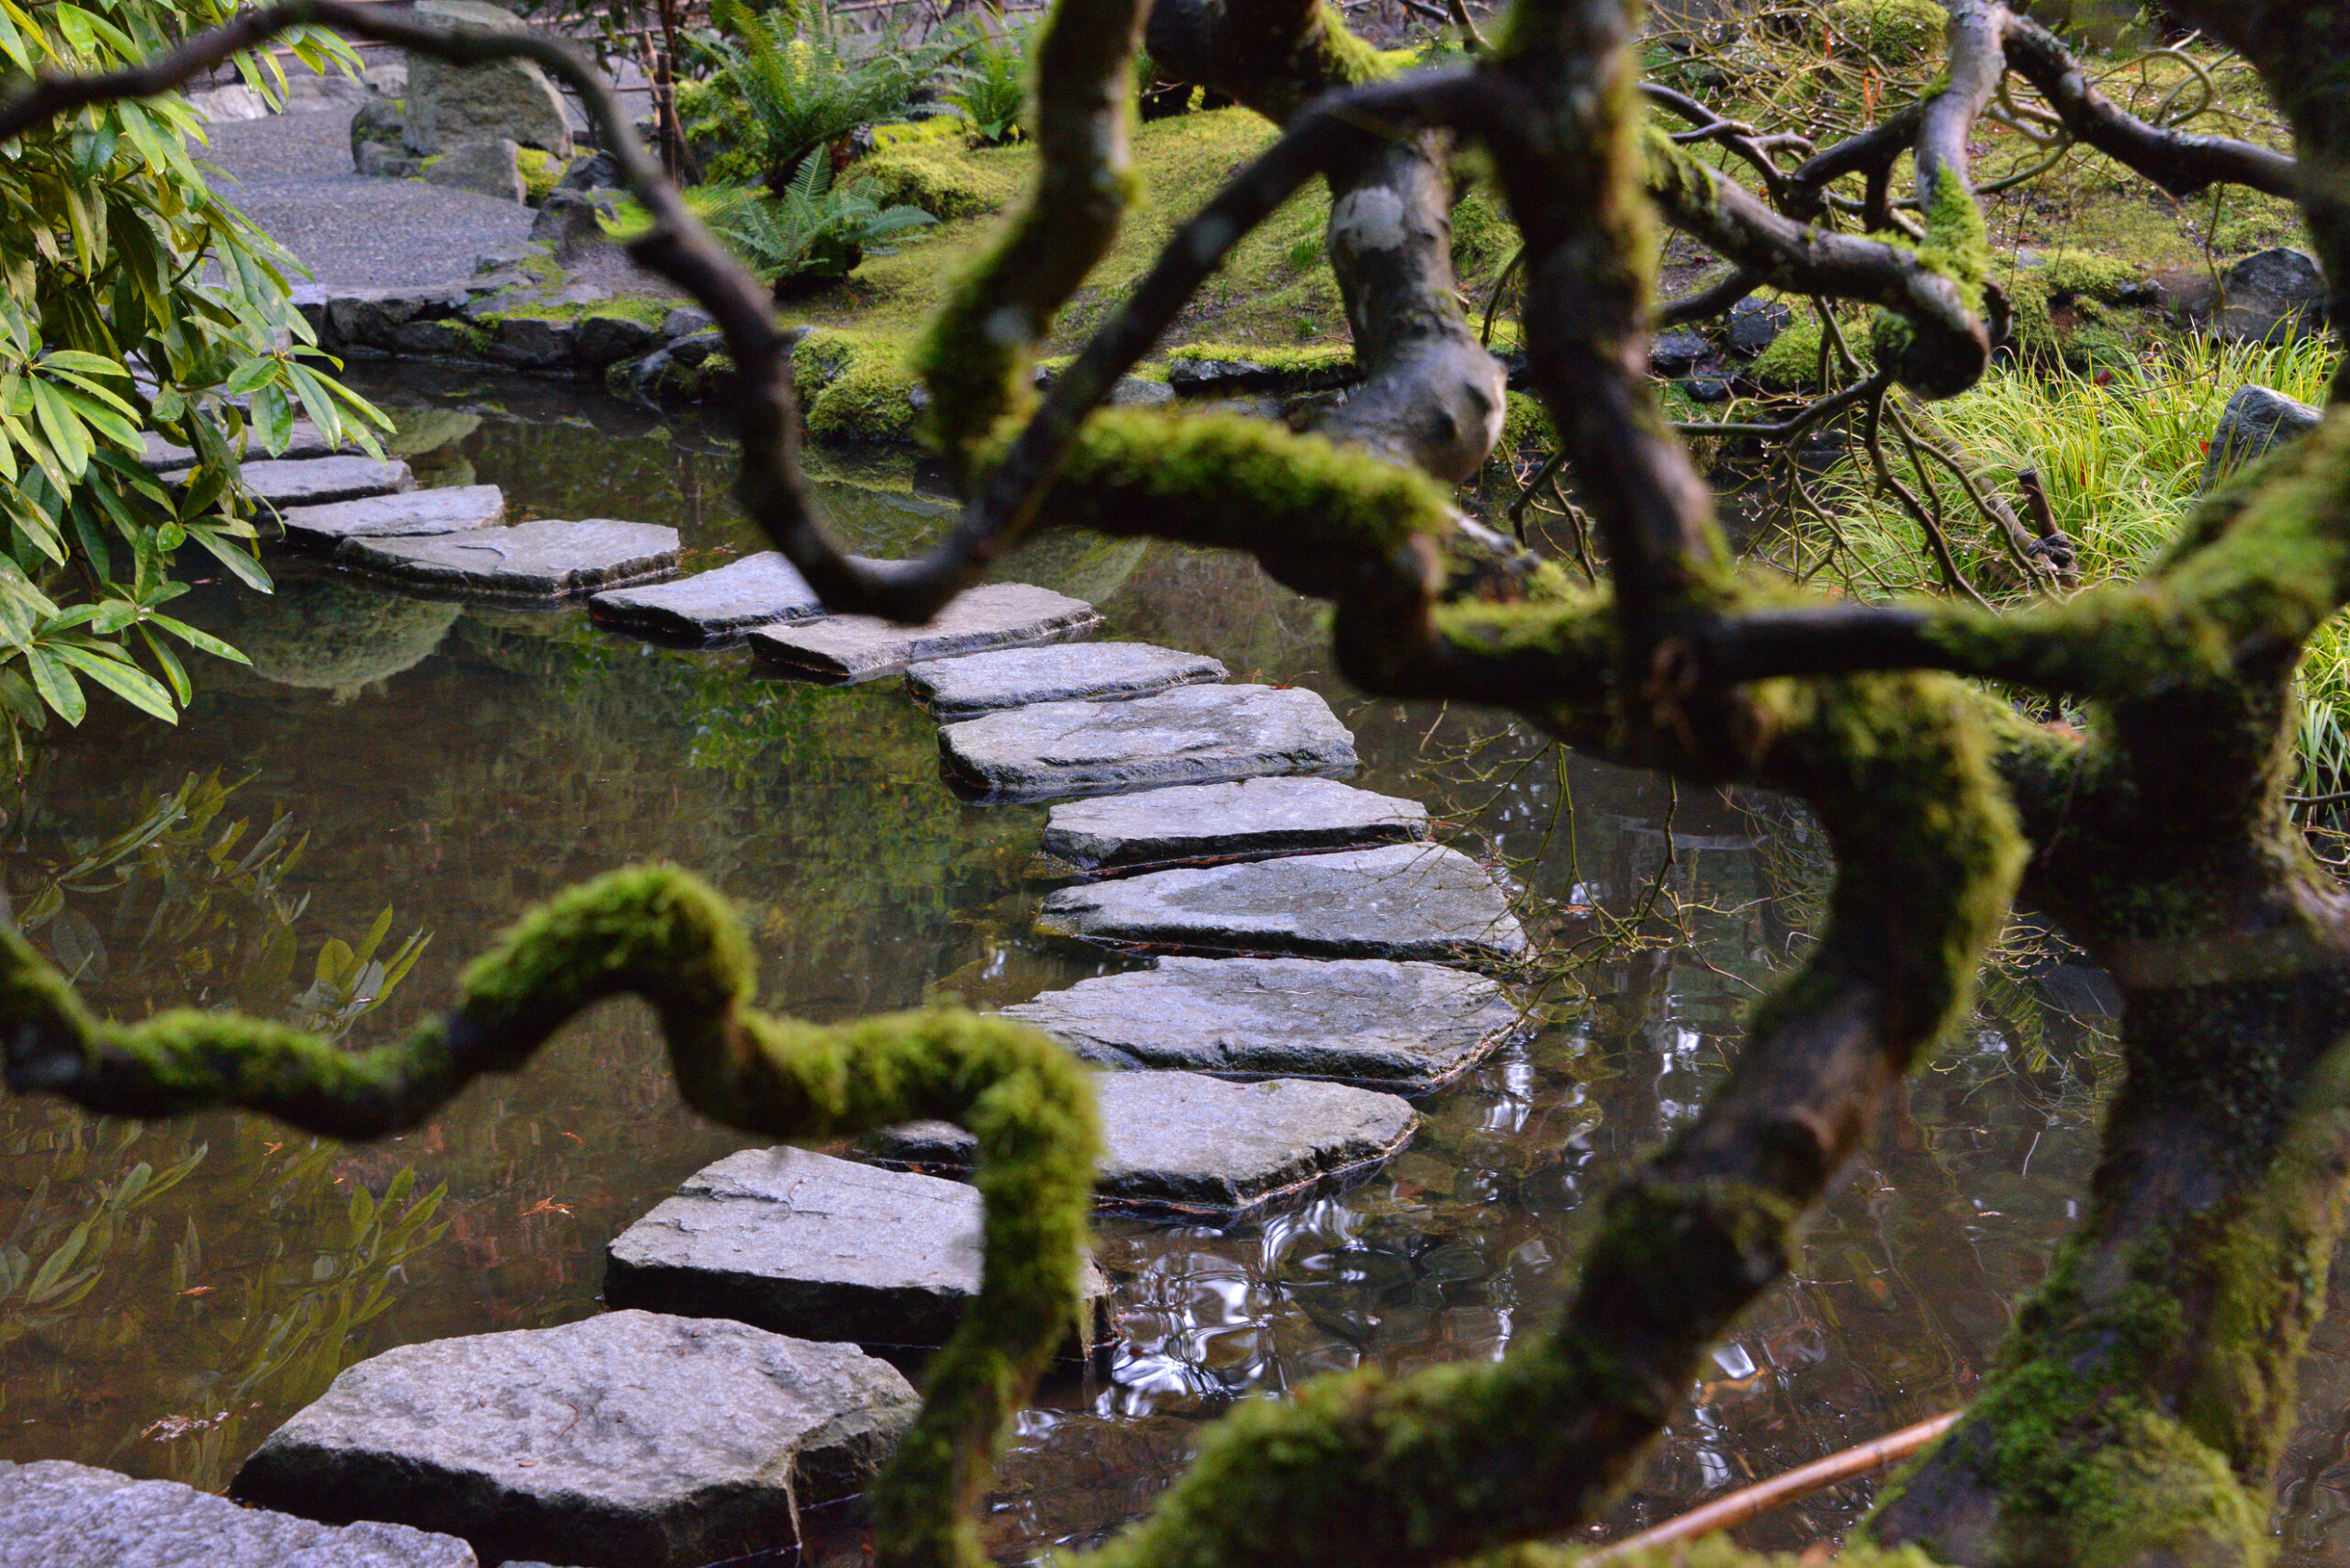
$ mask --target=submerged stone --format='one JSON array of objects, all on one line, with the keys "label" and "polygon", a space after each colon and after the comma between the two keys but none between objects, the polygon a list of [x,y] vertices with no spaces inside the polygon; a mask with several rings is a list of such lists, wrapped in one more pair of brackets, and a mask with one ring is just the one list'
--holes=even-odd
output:
[{"label": "submerged stone", "polygon": [[[300,506],[322,505],[412,490],[416,484],[408,464],[396,460],[379,461],[363,456],[345,454],[298,460],[288,459],[245,461],[241,465],[241,477],[263,506],[275,512]],[[167,479],[185,477],[165,474]]]},{"label": "submerged stone", "polygon": [[1148,695],[1180,686],[1224,680],[1227,671],[1219,660],[1140,643],[1090,643],[979,654],[916,665],[906,673],[910,691],[930,711],[945,720],[961,719],[1011,707],[1075,700],[1110,700]]},{"label": "submerged stone", "polygon": [[1431,829],[1426,806],[1320,778],[1278,777],[1169,788],[1057,805],[1050,812],[1040,846],[1046,857],[1082,873],[1096,874],[1214,861],[1251,859],[1427,839]]},{"label": "submerged stone", "polygon": [[476,485],[406,492],[317,506],[289,508],[279,515],[287,544],[330,550],[349,537],[418,537],[468,532],[500,525],[506,513],[503,493],[496,485]]},{"label": "submerged stone", "polygon": [[344,1370],[319,1400],[289,1419],[245,1462],[229,1488],[234,1497],[330,1518],[386,1518],[464,1538],[490,1564],[527,1556],[597,1568],[681,1568],[796,1540],[796,1511],[861,1491],[912,1419],[919,1399],[899,1372],[849,1345],[788,1338],[742,1324],[621,1310],[561,1327],[458,1338],[398,1347]]},{"label": "submerged stone", "polygon": [[1046,897],[1036,923],[1038,932],[1125,947],[1509,964],[1529,958],[1532,946],[1508,907],[1507,895],[1484,868],[1452,848],[1414,844],[1203,868],[1179,868],[1063,889]]},{"label": "submerged stone", "polygon": [[[1106,1072],[1094,1080],[1104,1145],[1097,1173],[1097,1201],[1106,1205],[1229,1217],[1385,1159],[1410,1137],[1418,1116],[1402,1098],[1339,1084],[1284,1080],[1238,1085],[1189,1071]],[[922,1122],[890,1129],[867,1142],[878,1157],[893,1163],[959,1171],[968,1170],[977,1141],[960,1127],[943,1122]]]},{"label": "submerged stone", "polygon": [[346,539],[337,549],[336,560],[357,570],[472,595],[510,598],[553,599],[609,585],[658,577],[676,570],[679,549],[678,532],[669,527],[605,520],[533,521],[447,536],[409,539]]},{"label": "submerged stone", "polygon": [[[934,1347],[945,1342],[979,1286],[982,1213],[978,1194],[966,1185],[912,1173],[884,1170],[794,1148],[744,1150],[705,1168],[610,1244],[604,1290],[607,1303],[688,1316],[733,1318],[780,1333],[847,1338],[867,1346]],[[1089,1302],[1103,1294],[1103,1282],[1089,1264],[1081,1292]]]},{"label": "submerged stone", "polygon": [[73,1462],[49,1461],[26,1463],[0,1462],[0,1519],[6,1520],[0,1563],[35,1568],[84,1564],[107,1568],[477,1568],[476,1553],[464,1540],[374,1519],[338,1528],[277,1512],[241,1506],[227,1498],[169,1481],[143,1480]]},{"label": "submerged stone", "polygon": [[1525,1016],[1500,985],[1483,976],[1433,963],[1365,959],[1167,958],[1151,969],[1096,977],[1002,1010],[1003,1015],[1037,1027],[1085,1060],[1117,1069],[1171,1069],[1242,1077],[1271,1076],[1328,1080],[1417,1094],[1447,1083],[1527,1028]]},{"label": "submerged stone", "polygon": [[899,672],[911,664],[1003,647],[1070,641],[1089,635],[1102,619],[1091,604],[1032,584],[988,584],[961,594],[926,625],[909,627],[870,616],[833,616],[788,626],[757,628],[749,634],[753,648],[766,658],[820,679],[859,681]]},{"label": "submerged stone", "polygon": [[755,626],[803,620],[825,613],[822,601],[789,562],[778,553],[763,551],[710,571],[655,586],[605,591],[589,601],[590,617],[611,629],[666,639],[699,642],[725,637]]},{"label": "submerged stone", "polygon": [[1119,702],[1069,701],[1006,710],[941,727],[940,745],[946,770],[959,782],[986,794],[1016,800],[1284,774],[1332,774],[1350,771],[1358,765],[1351,736],[1318,694],[1303,689],[1242,685],[1182,687]]}]

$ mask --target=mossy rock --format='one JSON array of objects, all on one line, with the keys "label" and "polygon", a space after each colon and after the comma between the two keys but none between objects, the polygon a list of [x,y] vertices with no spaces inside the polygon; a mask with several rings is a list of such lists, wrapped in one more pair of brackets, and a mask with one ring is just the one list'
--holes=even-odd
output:
[{"label": "mossy rock", "polygon": [[559,183],[565,171],[565,165],[551,154],[539,149],[524,147],[517,150],[517,162],[524,185],[526,205],[535,208],[542,206]]},{"label": "mossy rock", "polygon": [[2131,330],[2128,315],[2118,308],[2145,285],[2143,271],[2128,262],[2084,252],[2064,252],[2005,280],[2012,311],[2009,342],[2019,357],[2037,361],[2060,360],[2076,370],[2133,358],[2135,340],[2143,334]]},{"label": "mossy rock", "polygon": [[910,205],[943,219],[976,217],[1002,209],[1018,196],[1019,183],[1002,166],[983,166],[964,155],[960,147],[929,142],[879,151],[855,164],[843,178],[848,184],[870,179],[880,188],[877,199],[881,206]]},{"label": "mossy rock", "polygon": [[1464,278],[1484,274],[1504,266],[1519,247],[1520,240],[1516,227],[1505,218],[1492,196],[1483,191],[1473,191],[1454,205],[1451,215],[1452,234],[1451,253],[1457,273]]},{"label": "mossy rock", "polygon": [[921,381],[901,354],[869,346],[860,346],[836,374],[822,380],[806,405],[805,425],[810,439],[822,442],[845,442],[910,440],[913,435],[917,409],[914,397]]},{"label": "mossy rock", "polygon": [[1931,0],[1835,0],[1829,8],[1829,17],[1841,42],[1853,51],[1870,54],[1889,64],[1916,63],[1940,50],[1945,36],[1950,13]]},{"label": "mossy rock", "polygon": [[[1799,315],[1746,369],[1745,375],[1766,390],[1780,393],[1825,391],[1819,374],[1823,332],[1817,316],[1807,311]],[[1872,361],[1871,344],[1864,334],[1852,330],[1848,323],[1843,335],[1846,344],[1865,366]]]}]

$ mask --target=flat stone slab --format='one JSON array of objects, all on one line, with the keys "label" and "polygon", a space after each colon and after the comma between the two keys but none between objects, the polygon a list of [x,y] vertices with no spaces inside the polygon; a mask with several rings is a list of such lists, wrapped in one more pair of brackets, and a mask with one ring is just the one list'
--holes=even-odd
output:
[{"label": "flat stone slab", "polygon": [[9,1568],[64,1568],[76,1563],[118,1568],[479,1568],[476,1552],[464,1540],[398,1525],[370,1520],[340,1528],[263,1509],[246,1508],[221,1496],[167,1481],[143,1480],[69,1462],[0,1463],[0,1564]]},{"label": "flat stone slab", "polygon": [[941,727],[939,740],[945,769],[957,782],[990,797],[1021,800],[1288,774],[1329,774],[1351,771],[1358,764],[1351,736],[1319,694],[1302,689],[1240,685],[1183,687],[1128,700],[1054,702],[1007,710]]},{"label": "flat stone slab", "polygon": [[1167,958],[1151,969],[1097,977],[1003,1009],[1003,1015],[1037,1027],[1087,1061],[1118,1069],[1169,1069],[1240,1077],[1311,1078],[1422,1094],[1450,1081],[1528,1027],[1525,1016],[1500,985],[1483,976],[1438,964],[1367,959]]},{"label": "flat stone slab", "polygon": [[[866,1346],[933,1347],[944,1343],[979,1287],[982,1255],[980,1202],[971,1187],[914,1173],[887,1170],[788,1147],[742,1151],[705,1168],[610,1244],[604,1288],[607,1303],[691,1316],[731,1318],[780,1333],[846,1338]],[[1106,1287],[1090,1264],[1082,1289],[1088,1301],[1099,1299]]]},{"label": "flat stone slab", "polygon": [[898,672],[915,663],[1000,648],[1070,641],[1088,636],[1101,622],[1101,615],[1086,602],[1027,584],[991,584],[963,592],[931,622],[912,628],[873,617],[849,615],[826,617],[792,625],[756,628],[748,634],[753,648],[764,657],[818,678],[838,681],[859,681]]},{"label": "flat stone slab", "polygon": [[1045,900],[1035,925],[1039,934],[1073,937],[1119,947],[1508,964],[1531,957],[1531,944],[1508,907],[1506,894],[1483,868],[1453,849],[1430,845],[1399,845],[1230,865],[1171,869],[1058,890]]},{"label": "flat stone slab", "polygon": [[821,599],[791,564],[778,553],[763,551],[712,570],[656,586],[610,590],[595,595],[589,602],[590,618],[607,628],[665,639],[700,642],[728,637],[755,626],[807,620],[825,614]]},{"label": "flat stone slab", "polygon": [[[1104,1072],[1094,1081],[1103,1135],[1103,1153],[1097,1170],[1097,1202],[1106,1206],[1227,1218],[1384,1160],[1410,1138],[1418,1120],[1410,1104],[1395,1096],[1333,1083],[1284,1080],[1242,1084],[1182,1071]],[[923,1122],[891,1129],[867,1141],[876,1156],[891,1163],[960,1173],[973,1161],[977,1140],[952,1123]]]},{"label": "flat stone slab", "polygon": [[354,1365],[260,1446],[229,1487],[234,1497],[327,1518],[382,1518],[464,1537],[488,1564],[525,1556],[597,1568],[682,1568],[796,1540],[794,1509],[847,1497],[864,1487],[913,1417],[919,1398],[899,1372],[849,1345],[788,1338],[739,1323],[621,1310],[557,1327],[464,1337],[399,1347]]},{"label": "flat stone slab", "polygon": [[476,531],[502,524],[506,513],[503,491],[494,484],[408,491],[323,505],[287,508],[279,516],[287,544],[330,551],[345,539],[362,537],[422,537]]},{"label": "flat stone slab", "polygon": [[281,512],[290,508],[322,505],[407,491],[416,487],[412,474],[406,462],[345,454],[303,459],[265,459],[242,462],[240,472],[243,482],[265,508]]},{"label": "flat stone slab", "polygon": [[538,521],[446,536],[414,538],[352,538],[338,545],[335,560],[360,571],[472,595],[514,599],[554,599],[614,584],[655,578],[677,570],[680,539],[676,530],[663,526],[605,520]]},{"label": "flat stone slab", "polygon": [[1320,778],[1277,777],[1202,785],[1181,786],[1056,805],[1049,814],[1040,849],[1049,862],[1089,876],[1177,865],[1253,859],[1427,839],[1431,829],[1426,806]]},{"label": "flat stone slab", "polygon": [[945,721],[968,718],[1006,708],[1075,700],[1110,700],[1148,695],[1180,686],[1224,680],[1227,672],[1219,660],[1140,643],[1088,644],[998,651],[921,664],[907,671],[907,685],[918,701]]},{"label": "flat stone slab", "polygon": [[[195,450],[173,442],[157,431],[141,431],[143,450],[140,461],[147,467],[157,470],[188,469],[194,466],[197,458]],[[279,460],[300,460],[331,455],[337,449],[309,420],[297,420],[292,425],[286,448],[278,456]],[[256,435],[247,432],[248,450],[259,460],[267,456]]]}]

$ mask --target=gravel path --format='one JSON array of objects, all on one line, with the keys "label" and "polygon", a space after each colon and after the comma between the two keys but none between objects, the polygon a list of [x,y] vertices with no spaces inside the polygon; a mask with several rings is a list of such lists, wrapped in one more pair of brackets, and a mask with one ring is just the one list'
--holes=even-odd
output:
[{"label": "gravel path", "polygon": [[520,205],[408,180],[361,177],[352,169],[348,139],[351,110],[330,108],[212,125],[210,158],[229,174],[218,190],[309,267],[319,284],[333,288],[420,288],[464,281],[472,275],[475,257],[496,246],[527,239],[534,213]]}]

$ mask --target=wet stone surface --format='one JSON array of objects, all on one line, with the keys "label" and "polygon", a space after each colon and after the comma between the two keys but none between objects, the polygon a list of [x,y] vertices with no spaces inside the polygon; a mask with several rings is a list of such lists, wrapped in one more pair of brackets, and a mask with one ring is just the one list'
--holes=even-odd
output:
[{"label": "wet stone surface", "polygon": [[677,532],[668,527],[606,520],[541,521],[432,539],[348,539],[336,550],[337,562],[366,573],[471,595],[512,599],[554,599],[613,584],[655,578],[676,570],[680,545]]},{"label": "wet stone surface", "polygon": [[758,655],[794,671],[823,680],[859,681],[899,672],[911,664],[1005,647],[1072,641],[1089,635],[1102,622],[1099,613],[1084,601],[1027,584],[991,584],[961,594],[928,624],[912,628],[867,616],[834,616],[789,626],[759,628],[750,633],[750,644]]},{"label": "wet stone surface", "polygon": [[1430,845],[1397,846],[1215,867],[1171,869],[1064,889],[1046,897],[1036,923],[1037,933],[1128,947],[1336,958],[1373,958],[1508,964],[1531,957],[1531,944],[1508,907],[1505,893],[1486,870],[1457,851]]},{"label": "wet stone surface", "polygon": [[[1225,1218],[1383,1160],[1409,1138],[1418,1118],[1408,1103],[1394,1096],[1334,1083],[1282,1080],[1240,1085],[1187,1071],[1105,1072],[1095,1081],[1104,1148],[1097,1174],[1097,1203],[1117,1207]],[[894,1128],[867,1141],[867,1148],[883,1160],[943,1170],[967,1170],[974,1159],[975,1139],[952,1123],[924,1122]]]},{"label": "wet stone surface", "polygon": [[1427,839],[1430,829],[1426,806],[1324,778],[1281,777],[1164,789],[1067,803],[1052,808],[1040,846],[1048,865],[1088,874],[1104,874],[1181,864],[1259,858]]},{"label": "wet stone surface", "polygon": [[[196,455],[193,449],[174,443],[155,431],[141,432],[144,449],[140,461],[148,468],[161,470],[185,470],[196,465]],[[277,460],[293,461],[322,457],[333,454],[336,449],[315,425],[307,420],[293,421],[286,448],[277,455]],[[268,456],[256,438],[248,435],[248,452],[257,462]]]},{"label": "wet stone surface", "polygon": [[[297,460],[247,460],[241,465],[241,478],[265,508],[281,511],[290,508],[327,504],[407,491],[416,487],[408,464],[396,460],[382,461],[348,454]],[[185,473],[162,476],[168,480],[185,477]]]},{"label": "wet stone surface", "polygon": [[710,571],[655,586],[610,590],[595,595],[589,605],[590,616],[602,626],[665,640],[698,642],[724,638],[759,625],[804,620],[824,614],[822,601],[789,561],[776,552],[760,552]]},{"label": "wet stone surface", "polygon": [[682,1568],[793,1539],[793,1512],[861,1491],[914,1416],[918,1395],[897,1371],[851,1346],[791,1339],[738,1323],[621,1311],[556,1327],[465,1337],[397,1348],[342,1372],[325,1394],[273,1434],[242,1467],[230,1489],[238,1498],[330,1518],[386,1518],[464,1538],[488,1564],[525,1556],[595,1568]]},{"label": "wet stone surface", "polygon": [[12,1568],[61,1568],[83,1564],[110,1568],[476,1568],[476,1554],[464,1540],[391,1523],[368,1521],[340,1528],[263,1509],[244,1508],[226,1498],[168,1481],[142,1480],[72,1462],[50,1461],[26,1464],[0,1463],[0,1516],[7,1524],[0,1543],[0,1563]]},{"label": "wet stone surface", "polygon": [[1275,775],[1346,773],[1358,766],[1352,738],[1320,695],[1303,688],[1189,686],[1125,701],[1046,703],[999,711],[941,728],[939,741],[948,776],[972,790],[1012,801]]},{"label": "wet stone surface", "polygon": [[1114,1068],[1180,1069],[1200,1073],[1322,1079],[1419,1094],[1446,1084],[1530,1026],[1503,987],[1481,975],[1433,963],[1288,958],[1202,958],[1168,957],[1154,969],[1097,977],[1003,1009],[1004,1015],[1036,1026],[1086,1060]]},{"label": "wet stone surface", "polygon": [[[609,1245],[604,1296],[610,1305],[750,1323],[779,1333],[848,1338],[866,1346],[937,1346],[949,1336],[980,1282],[982,1214],[978,1193],[962,1184],[909,1172],[884,1170],[816,1153],[782,1147],[743,1151],[708,1166]],[[1089,1301],[1102,1295],[1103,1282],[1089,1266],[1083,1290]]]},{"label": "wet stone surface", "polygon": [[477,485],[407,492],[318,506],[287,508],[279,517],[288,545],[330,550],[346,539],[360,537],[420,537],[467,532],[500,525],[505,518],[505,496],[497,485]]},{"label": "wet stone surface", "polygon": [[1012,707],[1074,700],[1110,700],[1148,695],[1180,686],[1221,681],[1228,672],[1216,659],[1140,643],[1103,643],[1001,651],[934,661],[913,666],[907,673],[908,687],[918,701],[944,720],[962,719]]}]

